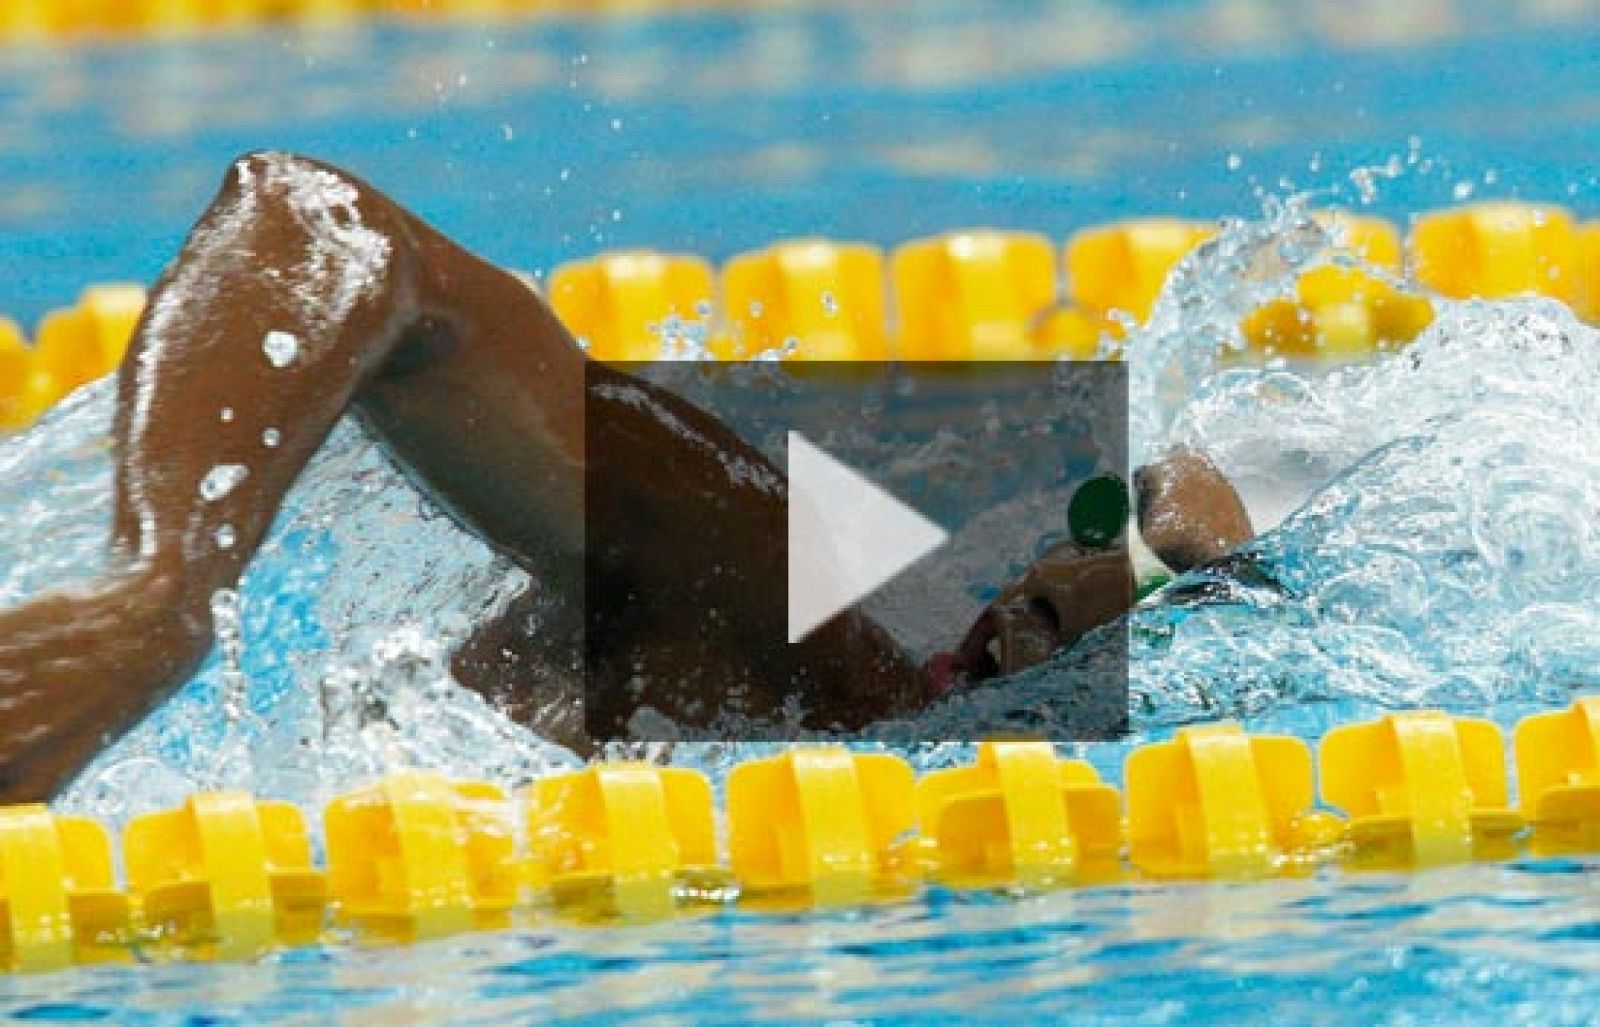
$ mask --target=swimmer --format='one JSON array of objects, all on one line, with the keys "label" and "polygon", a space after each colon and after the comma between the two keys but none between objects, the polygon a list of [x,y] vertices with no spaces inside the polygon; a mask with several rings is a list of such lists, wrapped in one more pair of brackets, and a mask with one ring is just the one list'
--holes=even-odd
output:
[{"label": "swimmer", "polygon": [[[1048,550],[987,606],[952,655],[929,665],[937,681],[972,683],[1027,669],[1129,610],[1135,599],[1137,583],[1128,550],[1123,546],[1096,548],[1065,541]],[[1217,562],[1255,534],[1246,509],[1228,480],[1201,454],[1182,447],[1134,473],[1140,539],[1168,570],[1178,573]]]},{"label": "swimmer", "polygon": [[[771,646],[785,625],[755,622],[774,604],[754,601],[786,581],[786,554],[770,545],[786,521],[782,472],[719,422],[675,395],[613,370],[594,368],[548,308],[521,280],[476,258],[363,182],[326,164],[269,152],[241,158],[157,285],[120,370],[115,419],[114,519],[107,568],[92,585],[48,593],[0,614],[0,802],[44,800],[194,673],[212,646],[211,595],[235,585],[299,474],[345,412],[353,412],[399,466],[461,524],[526,571],[534,584],[464,642],[451,659],[455,678],[540,735],[586,752],[586,722],[621,729],[627,711],[646,703],[683,724],[708,722],[732,694],[750,716],[771,716],[796,699],[809,727],[851,729],[919,709],[952,685],[1020,667],[1128,608],[1133,592],[1126,556],[1056,554],[1006,594],[1024,602],[988,611],[940,675],[917,666],[881,627],[854,611],[837,617],[798,645]],[[1204,457],[1182,452],[1140,473],[1137,490],[1144,537],[1175,571],[1220,554],[1251,536],[1238,496]],[[626,562],[609,568],[601,601],[630,602],[627,636],[582,641],[581,604],[585,446],[627,452],[632,473],[609,483],[630,530],[649,538],[652,524],[717,524],[673,547],[634,546]],[[576,671],[587,654],[603,676],[585,693]],[[730,473],[738,461],[765,474]],[[995,641],[1028,634],[1027,646]],[[584,711],[586,693],[604,706]]]}]

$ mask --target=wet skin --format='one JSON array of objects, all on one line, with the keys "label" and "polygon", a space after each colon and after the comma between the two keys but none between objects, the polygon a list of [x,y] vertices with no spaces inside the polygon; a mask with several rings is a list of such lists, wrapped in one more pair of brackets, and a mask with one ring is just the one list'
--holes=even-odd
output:
[{"label": "wet skin", "polygon": [[[811,727],[848,729],[918,709],[938,690],[879,626],[851,612],[794,646],[772,646],[783,626],[751,622],[739,612],[772,608],[754,600],[784,586],[787,556],[770,542],[786,515],[781,472],[721,424],[670,393],[600,367],[585,380],[586,358],[542,301],[518,279],[476,258],[358,179],[312,160],[270,153],[241,158],[155,289],[120,372],[115,423],[115,512],[108,565],[92,586],[48,594],[0,614],[0,802],[45,799],[194,672],[212,645],[211,595],[236,583],[296,478],[344,412],[353,411],[408,475],[469,529],[526,570],[535,585],[462,645],[452,660],[456,678],[547,738],[587,748],[574,596],[581,590],[585,446],[623,447],[637,473],[604,486],[624,491],[611,506],[636,512],[627,529],[647,533],[652,523],[716,524],[665,551],[635,545],[629,563],[609,568],[620,596],[643,598],[625,636],[587,641],[603,680],[591,683],[590,723],[615,730],[640,703],[688,724],[708,721],[735,695],[744,713],[762,717],[797,697]],[[1230,487],[1202,458],[1182,454],[1140,478],[1141,517],[1156,516],[1159,555],[1183,559],[1242,542],[1249,530]],[[1057,584],[1047,590],[1060,624],[1107,620],[1127,607]],[[245,478],[222,496],[202,497],[200,484],[215,466],[247,467]],[[730,471],[730,457],[769,471],[778,488]],[[645,691],[610,704],[640,677]],[[716,565],[739,567],[739,574],[706,574]]]}]

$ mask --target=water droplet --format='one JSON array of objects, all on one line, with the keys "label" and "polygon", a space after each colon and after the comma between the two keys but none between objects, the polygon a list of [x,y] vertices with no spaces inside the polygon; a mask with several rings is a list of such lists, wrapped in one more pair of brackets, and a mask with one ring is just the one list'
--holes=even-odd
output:
[{"label": "water droplet", "polygon": [[839,310],[839,306],[838,302],[831,292],[826,291],[822,293],[821,299],[824,312],[830,317],[836,316]]},{"label": "water droplet", "polygon": [[218,527],[213,536],[219,549],[226,550],[232,549],[236,542],[236,534],[231,525],[224,524]]},{"label": "water droplet", "polygon": [[300,343],[297,337],[290,333],[275,330],[267,333],[263,341],[262,348],[270,363],[277,368],[285,367],[294,360],[299,351]]},{"label": "water droplet", "polygon": [[1359,200],[1363,205],[1370,205],[1378,199],[1378,189],[1374,169],[1366,167],[1360,167],[1350,172],[1349,179],[1356,187]]},{"label": "water droplet", "polygon": [[1466,181],[1457,182],[1452,191],[1452,198],[1457,201],[1463,201],[1469,199],[1473,194],[1475,190],[1473,183]]},{"label": "water droplet", "polygon": [[262,438],[262,444],[268,448],[276,448],[279,444],[281,440],[281,434],[278,429],[269,427],[263,431]]},{"label": "water droplet", "polygon": [[235,590],[225,588],[214,591],[210,599],[211,610],[214,620],[236,624],[239,610],[239,597]]},{"label": "water droplet", "polygon": [[198,486],[199,495],[207,502],[214,502],[223,498],[248,476],[248,468],[241,464],[222,464],[211,467]]},{"label": "water droplet", "polygon": [[508,123],[502,123],[501,128],[501,132],[504,140],[508,142],[513,141],[515,137],[515,133],[513,127]]},{"label": "water droplet", "polygon": [[235,413],[232,407],[223,407],[220,411],[219,416],[221,421],[225,423],[233,421]]},{"label": "water droplet", "polygon": [[1226,159],[1226,166],[1231,171],[1238,171],[1242,166],[1242,156],[1237,153],[1230,153]]},{"label": "water droplet", "polygon": [[611,220],[614,222],[620,222],[623,218],[623,212],[619,209],[613,209],[611,213]]}]

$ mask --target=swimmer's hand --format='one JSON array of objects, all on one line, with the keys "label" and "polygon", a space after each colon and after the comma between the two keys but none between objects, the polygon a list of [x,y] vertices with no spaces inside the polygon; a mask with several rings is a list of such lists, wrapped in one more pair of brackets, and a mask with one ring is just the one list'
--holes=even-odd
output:
[{"label": "swimmer's hand", "polygon": [[1139,512],[1139,532],[1145,544],[1174,572],[1179,574],[1222,557],[1255,535],[1244,504],[1227,478],[1203,455],[1191,449],[1179,448],[1157,461],[1138,470],[1134,476]]},{"label": "swimmer's hand", "polygon": [[156,705],[195,670],[207,651],[210,627],[208,615],[187,609],[173,576],[149,571],[121,573],[86,590],[54,592],[0,614],[0,804],[47,800],[106,745]]},{"label": "swimmer's hand", "polygon": [[[933,692],[941,694],[1041,663],[1058,649],[1071,645],[1093,628],[1111,622],[1133,606],[1137,582],[1126,541],[1095,549],[1069,541],[1053,547],[1001,592],[981,614],[953,653],[936,656],[927,669]],[[1255,535],[1244,506],[1230,483],[1208,459],[1191,449],[1178,449],[1135,473],[1139,528],[1143,541],[1176,574],[1221,557]]]}]

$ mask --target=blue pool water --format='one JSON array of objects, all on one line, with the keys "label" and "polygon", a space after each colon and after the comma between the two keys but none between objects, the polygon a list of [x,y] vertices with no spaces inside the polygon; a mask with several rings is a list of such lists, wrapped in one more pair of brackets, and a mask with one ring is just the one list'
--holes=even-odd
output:
[{"label": "blue pool water", "polygon": [[[237,151],[266,146],[300,149],[351,166],[497,261],[534,270],[612,246],[644,244],[721,256],[786,235],[821,233],[888,243],[963,224],[1022,226],[1054,234],[1132,214],[1255,215],[1266,193],[1312,188],[1392,216],[1484,195],[1555,198],[1593,215],[1600,191],[1589,156],[1600,151],[1600,10],[1588,3],[1429,3],[1370,27],[1328,5],[1292,12],[1236,0],[1053,4],[918,5],[919,16],[828,6],[797,12],[526,26],[355,29],[329,38],[270,31],[206,43],[0,54],[0,310],[30,321],[92,280],[152,278]],[[1393,877],[1341,875],[1247,885],[1126,886],[1024,897],[932,892],[886,908],[791,916],[722,911],[647,929],[582,928],[549,922],[402,949],[328,945],[243,966],[116,966],[0,982],[0,1009],[21,1019],[152,1023],[796,1020],[961,1022],[1302,1020],[1312,1022],[1592,1021],[1600,991],[1600,862],[1529,861]],[[1512,339],[1585,403],[1600,392],[1579,354],[1540,351],[1546,337],[1589,344],[1557,318],[1465,309],[1425,351],[1426,371],[1258,409],[1216,400],[1221,412],[1251,410],[1340,477],[1313,512],[1268,543],[1283,568],[1314,600],[1275,609],[1201,611],[1149,656],[1153,666],[1221,665],[1242,684],[1224,710],[1306,736],[1388,702],[1440,702],[1510,720],[1595,682],[1594,625],[1583,608],[1548,594],[1592,595],[1600,541],[1574,550],[1578,578],[1559,578],[1481,523],[1509,494],[1452,479],[1510,459],[1471,445],[1484,438],[1527,440],[1537,459],[1518,458],[1593,508],[1598,474],[1515,405],[1553,383],[1494,362],[1493,339]],[[352,624],[459,618],[505,583],[507,570],[429,510],[347,431],[311,476],[245,588],[245,636],[296,642],[246,647],[258,713],[281,712],[295,681],[324,671],[305,651]],[[49,492],[1,491],[0,602],[91,565],[103,533],[105,465],[93,394],[56,425],[43,455],[0,448],[0,481],[50,481]],[[219,744],[214,664],[144,751],[193,771]],[[266,729],[266,791],[318,797],[321,781],[286,766],[301,725],[288,716]],[[1414,499],[1384,475],[1397,469],[1441,498],[1429,547],[1371,495]],[[1250,466],[1245,436],[1220,415],[1202,425],[1229,458]],[[143,803],[158,805],[191,785],[130,767]],[[1507,536],[1579,527],[1506,508]],[[1434,394],[1453,380],[1496,416],[1462,424],[1459,398]],[[57,564],[30,563],[28,526],[47,531]],[[117,809],[115,776],[75,803]],[[500,769],[512,780],[557,757],[528,748],[529,761]],[[1393,591],[1406,578],[1432,584],[1426,603]],[[1442,500],[1470,494],[1475,505],[1456,525]],[[1262,667],[1273,670],[1271,701],[1250,699]],[[1350,606],[1369,615],[1335,631],[1322,624]],[[457,737],[422,732],[426,757]],[[1120,749],[1088,753],[1114,775]],[[1575,408],[1576,447],[1595,426]],[[1539,619],[1496,622],[1510,608]]]},{"label": "blue pool water", "polygon": [[0,997],[11,1016],[35,1022],[99,1021],[145,1025],[282,1022],[413,1023],[727,1023],[743,1021],[924,1024],[1042,1022],[1166,1024],[1204,1022],[1451,1024],[1496,1018],[1543,1024],[1593,1022],[1600,939],[1596,905],[1600,863],[1546,861],[1448,870],[1409,876],[1229,885],[1104,888],[1025,899],[935,892],[918,901],[856,912],[791,916],[727,913],[655,927],[580,929],[540,926],[395,949],[328,948],[296,951],[255,964],[106,967],[4,983]]},{"label": "blue pool water", "polygon": [[1256,185],[1349,186],[1351,169],[1407,157],[1413,136],[1434,168],[1384,185],[1375,210],[1396,216],[1453,202],[1458,188],[1594,204],[1600,68],[1592,58],[1599,33],[1593,1],[1492,3],[1436,0],[1407,6],[1417,13],[1364,19],[1333,4],[1271,6],[1240,0],[1168,0],[1123,4],[1026,0],[974,3],[917,4],[918,17],[868,4],[828,4],[785,12],[453,28],[356,30],[326,38],[267,32],[207,43],[0,53],[0,305],[25,319],[72,298],[85,281],[153,278],[213,191],[229,157],[264,145],[308,151],[361,172],[496,261],[534,270],[618,244],[679,248],[718,258],[790,234],[824,234],[886,243],[973,223],[1035,229],[1056,235],[1108,218],[1166,212],[1210,217],[1254,212]]}]

